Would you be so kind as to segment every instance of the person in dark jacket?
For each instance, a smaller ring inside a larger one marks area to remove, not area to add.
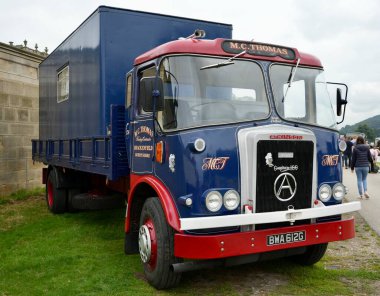
[[[349,166],[350,167],[351,167],[351,163],[352,151],[353,144],[351,140],[352,139],[348,137],[346,140],[346,145],[347,145],[346,149],[343,154],[344,165],[347,170]]]
[[[363,194],[368,200],[369,196],[367,190],[367,176],[369,172],[370,164],[373,162],[369,148],[369,146],[365,144],[363,137],[359,136],[354,147],[352,155],[351,168],[352,173],[355,170],[357,178],[357,184],[360,197],[358,198],[363,199]]]

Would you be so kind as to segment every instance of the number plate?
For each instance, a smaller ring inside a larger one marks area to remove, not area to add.
[[[276,245],[285,244],[304,241],[306,240],[306,232],[304,231],[298,231],[296,232],[284,233],[280,234],[270,235],[267,236],[267,246],[271,246]]]

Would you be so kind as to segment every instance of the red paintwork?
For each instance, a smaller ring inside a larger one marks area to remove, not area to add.
[[[213,55],[229,57],[235,56],[233,54],[227,53],[222,49],[221,44],[225,39],[220,38],[213,40],[206,40],[194,39],[178,40],[166,43],[155,48],[141,55],[135,59],[135,66],[164,55],[173,54],[196,54]],[[300,64],[309,66],[322,67],[322,65],[319,59],[309,54],[298,52],[298,49],[292,48],[296,54],[296,58],[301,57]],[[240,57],[243,58],[261,60],[266,60],[276,62],[296,64],[296,59],[292,61],[287,60],[280,57],[256,56],[245,54]]]
[[[329,242],[349,239],[355,237],[355,233],[354,218],[347,220],[314,224],[309,225],[295,226],[256,231],[246,232],[241,232],[232,234],[216,235],[200,236],[181,234],[175,234],[174,251],[176,257],[192,259],[211,259],[229,257],[257,253],[268,252],[281,249],[292,248]],[[301,230],[306,230],[306,241],[272,246],[266,246],[266,238],[268,235],[292,232]]]
[[[150,270],[152,271],[156,268],[157,260],[157,240],[156,233],[155,229],[154,224],[151,218],[148,218],[144,223],[147,227],[149,229],[149,233],[151,240],[151,256],[149,261],[147,264]]]
[[[48,202],[49,208],[52,208],[53,206],[53,186],[51,182],[49,180],[47,184],[48,194]]]
[[[163,208],[167,221],[172,228],[180,233],[180,222],[179,218],[178,211],[169,191],[161,181],[153,176],[149,175],[139,175],[131,174],[130,179],[131,189],[128,196],[128,205],[132,204],[131,203],[136,189],[139,184],[145,183],[152,187],[157,193],[159,199]],[[130,221],[129,217],[131,216],[131,208],[129,205],[126,219],[125,224],[125,232],[129,232],[130,226]]]
[[[302,140],[303,138],[303,136],[294,135],[282,134],[278,134],[276,135],[270,135],[270,139],[287,140]]]

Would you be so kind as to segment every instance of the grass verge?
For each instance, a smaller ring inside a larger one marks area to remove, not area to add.
[[[35,196],[16,203],[8,203],[0,206],[0,295],[214,295],[369,295],[376,293],[380,280],[380,258],[372,258],[373,262],[365,268],[348,268],[334,269],[334,251],[313,267],[304,267],[294,264],[287,259],[248,265],[185,273],[179,287],[166,291],[157,291],[145,281],[138,255],[125,256],[123,252],[124,235],[123,230],[125,209],[96,212],[82,212],[73,214],[53,215],[47,211],[44,196]]]
[[[0,195],[0,205],[11,203],[15,201],[25,200],[26,199],[32,196],[38,196],[44,194],[46,188],[42,187],[37,187],[37,188],[26,190],[28,189],[22,189],[15,192],[9,195]]]

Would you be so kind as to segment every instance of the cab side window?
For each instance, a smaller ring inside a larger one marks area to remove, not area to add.
[[[130,74],[127,76],[126,85],[126,90],[125,105],[126,109],[130,107],[131,106],[132,94],[132,74]]]

